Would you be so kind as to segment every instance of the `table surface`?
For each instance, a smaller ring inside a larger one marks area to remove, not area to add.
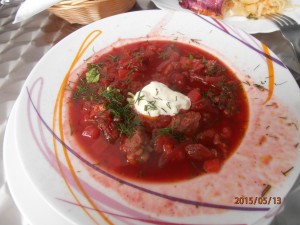
[[[18,5],[4,6],[0,8],[0,147],[0,197],[6,186],[3,168],[2,147],[5,127],[13,105],[19,94],[23,84],[32,69],[42,56],[54,45],[62,39],[74,31],[82,27],[82,25],[70,24],[46,11],[42,12],[23,22],[13,24],[14,17],[18,9]],[[279,31],[270,33],[254,34],[253,36],[268,46],[287,66],[300,73],[300,66],[289,43],[284,39]],[[287,195],[287,203],[283,211],[273,220],[272,225],[298,225],[300,220],[300,191]],[[0,224],[2,224],[1,218],[4,218],[4,213],[8,210],[15,210],[15,216],[20,217],[11,199],[5,201],[0,199]],[[141,10],[158,9],[150,0],[137,0],[137,2],[132,10]],[[19,218],[11,218],[11,225],[17,225],[23,224]],[[294,188],[300,185],[300,179],[298,179]],[[9,209],[4,208],[5,203]]]

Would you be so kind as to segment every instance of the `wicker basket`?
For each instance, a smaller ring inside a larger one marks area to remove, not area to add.
[[[47,9],[51,12],[57,16],[71,23],[83,24],[87,24],[106,17],[125,12],[130,10],[135,4],[136,0],[64,0]]]

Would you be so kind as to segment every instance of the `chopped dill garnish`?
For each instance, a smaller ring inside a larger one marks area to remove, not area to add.
[[[106,108],[111,112],[115,119],[118,119],[117,127],[121,135],[132,136],[136,128],[140,125],[139,121],[135,119],[135,114],[131,107],[130,103],[128,103],[126,99],[120,91],[119,89],[108,87],[100,92],[100,95],[106,100],[105,103]]]
[[[166,113],[168,112],[163,108],[161,107],[162,110]]]
[[[145,96],[143,95],[141,95],[141,91],[139,91],[138,94],[137,98],[135,102],[136,104],[137,102],[139,106],[140,101],[142,101],[143,100]]]
[[[207,98],[221,110],[229,116],[231,116],[239,112],[239,108],[236,102],[237,93],[242,90],[242,86],[240,82],[231,82],[221,81],[217,83],[221,91],[217,91],[216,88],[210,88],[206,91],[201,91],[201,95],[203,98]],[[198,102],[194,103],[197,104]],[[201,102],[201,100],[198,101]]]
[[[266,81],[261,81],[262,86],[263,85],[266,84]]]
[[[127,75],[128,76],[129,76],[133,73],[138,71],[138,68],[139,67],[135,66],[131,68]]]
[[[77,100],[81,99],[88,100],[92,100],[90,99],[97,101],[99,98],[99,94],[98,96],[97,92],[99,88],[99,84],[98,83],[94,83],[91,85],[88,84],[86,80],[82,77],[80,77],[78,82],[76,86],[73,89],[68,83],[67,87],[72,93],[71,100]]]
[[[148,104],[144,106],[144,111],[155,110],[157,110],[157,107],[155,103],[157,102],[155,101],[147,101]]]
[[[183,134],[176,132],[171,128],[169,127],[164,127],[166,128],[157,129],[156,131],[158,136],[168,135],[179,141],[183,139]]]
[[[83,86],[85,85],[78,84],[76,87],[77,90],[74,92],[73,93],[73,98],[76,99],[83,96],[89,91],[89,87],[87,86]]]
[[[259,84],[254,84],[255,87],[261,91],[264,91],[265,89],[265,87]]]
[[[163,52],[157,54],[159,54],[159,58],[164,59],[164,60],[168,58],[169,57],[169,53],[165,51]]]
[[[138,51],[131,54],[133,55],[131,56],[136,57],[140,57],[142,53],[141,51]]]
[[[166,104],[169,109],[171,109],[171,107],[170,102],[167,102]]]
[[[120,106],[124,103],[125,97],[121,94],[119,89],[113,88],[109,86],[105,89],[101,90],[100,95],[105,98],[108,102],[118,104],[116,105]]]
[[[276,86],[279,86],[284,84],[288,82],[286,81],[285,81],[281,83],[275,83]]]
[[[119,55],[113,56],[115,55],[109,55],[112,61],[115,62],[119,61],[120,57]]]
[[[268,184],[267,186],[266,184],[266,186],[262,192],[261,197],[263,197],[270,191],[271,187],[272,186]]]
[[[139,121],[135,119],[128,119],[126,120],[122,123],[118,123],[118,129],[120,133],[120,135],[132,136],[137,127],[140,126],[140,121]]]
[[[243,83],[249,86],[250,86],[250,82],[248,81],[243,81],[245,82],[241,82]]]
[[[191,164],[198,172],[200,169],[200,168],[196,163],[192,161]]]
[[[287,170],[281,173],[285,176],[287,176],[289,172],[293,170],[295,168],[293,167],[292,167]]]
[[[207,172],[202,166],[202,168],[196,163],[192,161],[191,164],[196,170],[198,172],[202,172],[207,173]]]
[[[255,70],[260,67],[260,64],[259,64],[252,70],[256,71]]]
[[[188,58],[191,60],[195,59],[194,58],[194,56],[190,53],[189,52]]]
[[[95,83],[88,83],[86,79],[80,78],[79,82],[72,91],[73,92],[72,97],[73,100],[78,100],[80,99],[94,102],[97,104],[103,104],[106,110],[110,112],[114,119],[118,121],[117,128],[121,135],[131,136],[134,132],[137,127],[141,123],[136,120],[136,115],[131,106],[132,103],[128,102],[125,96],[121,93],[119,89],[111,87],[104,88],[100,88],[99,83],[93,84]]]
[[[201,40],[199,39],[190,39],[193,43],[200,44],[201,44]]]

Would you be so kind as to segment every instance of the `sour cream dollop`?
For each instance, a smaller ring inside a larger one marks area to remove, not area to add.
[[[134,95],[134,106],[137,112],[147,116],[154,117],[161,115],[168,115],[173,116],[177,114],[182,109],[187,110],[191,107],[191,102],[189,98],[185,95],[179,92],[174,91],[169,88],[164,84],[159,82],[154,81],[147,85],[139,91]]]

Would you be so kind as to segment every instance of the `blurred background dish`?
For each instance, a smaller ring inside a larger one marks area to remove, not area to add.
[[[229,25],[239,28],[251,34],[260,33],[266,33],[273,32],[279,29],[279,28],[270,21],[266,19],[247,19],[246,17],[242,16],[227,16],[229,17],[225,17],[222,21]],[[193,12],[190,10],[188,10],[181,7],[178,0],[152,0],[152,1],[158,8],[162,9],[180,11],[186,11]],[[283,13],[291,17],[297,21],[299,24],[300,22],[300,11],[299,2],[296,0],[291,0],[292,5],[293,4],[298,5],[298,7],[295,7],[290,9],[286,9]]]

